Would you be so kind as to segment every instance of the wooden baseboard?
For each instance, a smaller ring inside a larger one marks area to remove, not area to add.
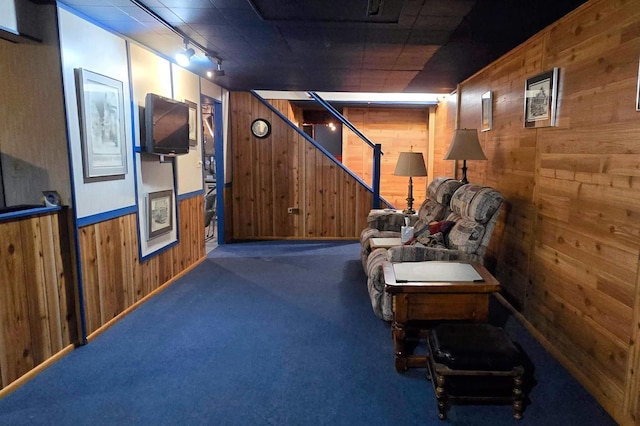
[[[133,305],[129,307],[87,337],[88,342],[94,340],[97,336],[148,300],[162,291],[170,285],[176,280],[184,275],[205,260],[207,256],[203,256],[197,261],[175,276],[158,288],[138,301]],[[0,390],[0,399],[11,393],[29,381],[50,366],[72,351],[76,346],[71,344],[52,356]]]
[[[106,330],[150,299],[161,292],[169,286],[176,280],[190,271],[205,260],[207,256],[203,256],[197,261],[166,282],[162,285],[127,308],[116,316],[87,336],[87,341],[90,342],[100,335]]]
[[[32,369],[0,390],[0,399],[5,397],[29,381],[50,366],[72,351],[76,346],[72,344],[66,347]]]
[[[610,400],[603,396],[600,389],[591,381],[587,375],[588,373],[576,367],[575,363],[563,353],[556,348],[550,341],[529,322],[525,316],[514,308],[503,296],[498,293],[493,294],[499,302],[513,314],[513,315],[525,328],[544,348],[548,352],[585,388],[616,421],[620,422],[621,417],[617,406],[613,405]]]

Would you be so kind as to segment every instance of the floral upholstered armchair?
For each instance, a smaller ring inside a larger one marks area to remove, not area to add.
[[[456,179],[445,177],[435,177],[427,188],[427,198],[421,205],[416,215],[407,215],[401,212],[384,210],[372,210],[368,217],[368,227],[362,230],[360,237],[362,266],[367,274],[367,259],[371,252],[370,239],[374,237],[387,238],[400,237],[401,228],[405,223],[405,218],[409,217],[409,224],[418,230],[432,222],[442,220],[450,214],[450,200],[454,193],[462,184]]]
[[[504,202],[503,196],[495,189],[471,184],[467,184],[460,187],[453,195],[450,202],[450,212],[445,221],[450,223],[450,229],[446,232],[427,233],[413,244],[394,247],[387,249],[374,249],[368,257],[368,290],[374,312],[378,317],[387,321],[392,320],[393,314],[390,295],[386,293],[382,265],[384,261],[397,262],[408,262],[442,260],[463,260],[484,263],[484,257]]]

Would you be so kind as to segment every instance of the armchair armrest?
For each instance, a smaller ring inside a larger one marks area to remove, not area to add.
[[[474,261],[484,264],[483,258],[476,254],[463,252],[457,250],[440,247],[428,247],[416,245],[408,245],[406,246],[400,246],[389,248],[387,252],[387,260],[391,262],[407,262],[430,261],[451,261],[455,260]]]
[[[379,209],[375,209],[370,211],[367,218],[368,226],[370,228],[382,231],[392,231],[401,232],[401,226],[405,226],[405,217],[409,217],[409,225],[413,226],[419,217],[416,214],[408,215],[399,210]]]

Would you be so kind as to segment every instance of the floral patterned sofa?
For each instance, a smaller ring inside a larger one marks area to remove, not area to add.
[[[455,191],[450,202],[450,213],[442,223],[447,222],[451,229],[447,232],[425,233],[415,244],[399,246],[386,249],[375,249],[369,254],[367,264],[368,280],[367,285],[374,313],[380,318],[387,321],[392,320],[393,314],[390,295],[383,290],[385,286],[382,265],[384,261],[397,262],[444,260],[468,260],[483,263],[486,251],[504,203],[504,197],[495,189],[467,183]]]
[[[427,189],[427,198],[421,205],[416,215],[407,215],[398,211],[385,209],[373,210],[368,214],[368,227],[362,230],[360,237],[361,251],[361,260],[365,273],[368,273],[367,260],[371,252],[370,239],[375,237],[384,238],[400,237],[400,232],[406,217],[410,219],[409,224],[418,230],[432,222],[442,220],[450,214],[450,200],[454,193],[462,184],[458,180],[447,177],[434,177]]]

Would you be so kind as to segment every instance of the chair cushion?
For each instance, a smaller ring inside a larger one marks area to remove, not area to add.
[[[508,371],[521,364],[521,355],[518,349],[503,329],[489,324],[446,323],[437,325],[429,333],[429,343],[432,350],[431,356],[433,360],[455,370]]]
[[[445,244],[447,248],[461,251],[467,253],[475,253],[481,245],[486,228],[484,224],[480,224],[472,220],[462,219],[457,222],[446,236]]]
[[[481,190],[476,195],[471,201],[467,210],[467,217],[471,218],[479,223],[486,224],[493,216],[496,212],[501,207],[504,200],[502,195],[497,191],[491,188],[486,187]]]
[[[500,193],[492,188],[471,184],[466,184],[454,193],[450,203],[450,207],[452,212],[464,218],[472,220],[483,224],[488,222],[502,205],[504,199]]]

